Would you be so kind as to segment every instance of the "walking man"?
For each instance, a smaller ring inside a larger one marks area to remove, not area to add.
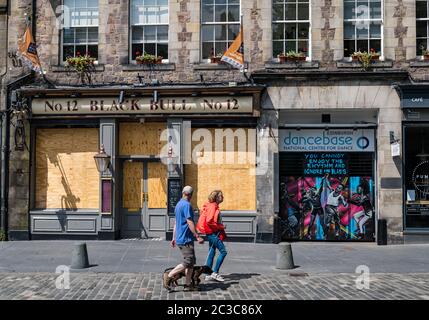
[[[196,262],[194,247],[194,237],[200,244],[205,241],[197,234],[194,222],[194,213],[190,202],[193,192],[193,188],[190,186],[185,186],[182,191],[182,199],[177,204],[175,208],[175,222],[171,244],[173,248],[177,245],[181,252],[183,257],[183,262],[176,266],[169,274],[164,276],[163,282],[166,289],[171,290],[172,280],[174,276],[184,271],[185,271],[186,278],[184,291],[193,291],[197,289],[191,286],[193,267]]]

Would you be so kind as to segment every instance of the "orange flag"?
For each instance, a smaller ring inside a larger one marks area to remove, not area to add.
[[[42,73],[40,61],[38,56],[35,42],[32,35],[31,30],[29,25],[27,25],[22,41],[18,41],[18,48],[17,55],[22,58],[23,62],[27,65],[33,70],[37,72]]]
[[[221,61],[223,61],[230,64],[235,67],[242,69],[244,68],[244,60],[243,43],[242,30],[241,30],[231,45],[221,58]]]

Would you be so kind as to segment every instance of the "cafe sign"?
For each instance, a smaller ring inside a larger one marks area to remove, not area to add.
[[[252,96],[240,97],[220,96],[214,97],[176,97],[160,98],[156,101],[152,98],[140,98],[126,99],[123,103],[119,103],[117,99],[109,97],[103,98],[90,98],[64,99],[48,98],[42,99],[38,98],[32,100],[32,111],[33,115],[55,115],[94,114],[98,115],[105,114],[199,114],[222,113],[252,113]]]

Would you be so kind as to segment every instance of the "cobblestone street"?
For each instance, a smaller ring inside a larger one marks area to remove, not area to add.
[[[177,287],[175,292],[168,293],[162,286],[161,274],[153,273],[71,273],[70,278],[70,289],[57,289],[55,285],[58,274],[50,273],[0,273],[0,299],[13,299],[36,300],[40,299],[79,300],[133,300],[137,299],[152,300],[179,300],[183,299],[202,300],[238,300],[257,299],[308,300],[324,299],[329,300],[343,300],[366,299],[373,300],[386,299],[390,300],[403,299],[410,299],[429,300],[429,274],[370,274],[369,289],[360,290],[356,288],[357,274],[317,274],[293,273],[275,273],[263,275],[253,274],[240,274],[236,273],[225,275],[225,283],[201,282],[200,292],[182,292],[182,287]]]

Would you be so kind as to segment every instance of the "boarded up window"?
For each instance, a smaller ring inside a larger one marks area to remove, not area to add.
[[[119,155],[160,155],[161,150],[167,141],[161,141],[161,132],[166,129],[166,123],[161,123],[153,122],[151,123],[120,123],[119,130]]]
[[[98,152],[99,142],[98,129],[94,128],[56,128],[54,129],[37,129],[36,136],[36,179],[35,208],[42,209],[65,209],[69,210],[86,209],[99,209],[99,174],[93,157]]]
[[[255,134],[254,129],[207,128],[196,129],[195,127],[192,131],[193,140],[200,139],[197,141],[192,141],[192,164],[185,165],[185,184],[190,185],[195,189],[192,201],[193,207],[201,209],[210,192],[216,189],[222,190],[224,194],[224,201],[220,206],[222,210],[256,210],[255,142],[254,144]]]

